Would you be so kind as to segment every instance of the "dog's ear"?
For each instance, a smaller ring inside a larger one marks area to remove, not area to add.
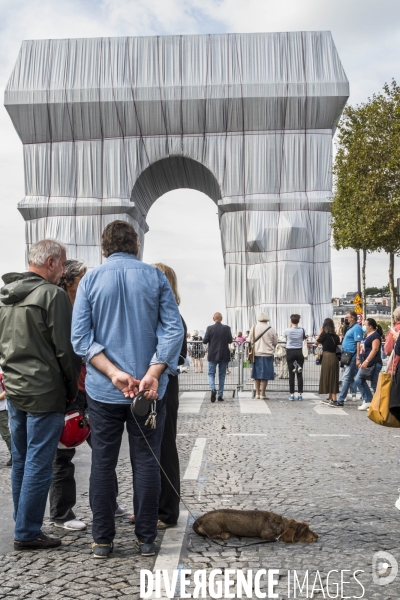
[[[283,542],[290,543],[294,543],[295,538],[296,534],[296,530],[294,527],[290,527],[284,531],[281,535],[280,538]]]

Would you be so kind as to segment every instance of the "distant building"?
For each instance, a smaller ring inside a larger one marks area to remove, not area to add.
[[[386,317],[391,315],[391,301],[390,296],[381,295],[367,296],[367,316],[380,316]],[[350,310],[354,310],[355,306],[353,301],[358,292],[348,292],[343,298],[335,299],[340,301],[338,305],[336,301],[334,303],[333,310],[334,316],[342,317]]]

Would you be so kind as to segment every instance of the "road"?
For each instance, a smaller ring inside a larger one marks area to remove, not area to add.
[[[369,421],[365,413],[357,410],[358,402],[346,402],[344,409],[332,409],[321,404],[316,394],[307,393],[304,402],[291,402],[281,393],[272,393],[269,401],[253,400],[249,392],[211,405],[209,393],[185,392],[181,397],[178,431],[178,444],[181,461],[183,503],[179,526],[158,535],[157,543],[161,549],[155,558],[142,558],[137,553],[133,528],[126,517],[119,519],[114,552],[107,561],[92,560],[90,548],[90,526],[87,533],[72,533],[44,526],[47,532],[63,535],[63,545],[60,550],[23,553],[12,550],[12,511],[8,468],[0,468],[1,502],[1,561],[0,598],[34,598],[96,600],[102,598],[138,599],[140,570],[165,570],[172,576],[174,570],[191,569],[191,582],[187,589],[189,594],[194,591],[193,571],[221,569],[256,573],[262,569],[279,571],[269,575],[279,582],[272,589],[282,599],[294,597],[293,581],[308,582],[296,598],[328,598],[327,588],[333,598],[357,597],[398,600],[400,596],[400,574],[388,585],[378,585],[395,570],[395,563],[373,581],[372,565],[376,551],[387,551],[400,562],[400,512],[393,506],[398,496],[400,430],[382,428]],[[286,516],[308,521],[320,538],[313,544],[286,544],[282,542],[243,546],[259,540],[248,538],[232,538],[224,545],[213,544],[191,530],[192,519],[207,511],[223,507],[271,510]],[[76,464],[79,497],[76,513],[90,525],[87,489],[91,450],[85,445],[78,449]],[[132,506],[132,485],[125,438],[118,466],[120,493],[119,502],[130,511]],[[0,444],[0,466],[7,460],[5,444]],[[268,593],[267,579],[261,574],[260,593]]]

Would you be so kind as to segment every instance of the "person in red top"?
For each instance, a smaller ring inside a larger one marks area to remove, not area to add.
[[[4,388],[3,376],[0,371],[0,434],[7,446],[8,450],[11,456],[11,437],[9,428],[7,404],[5,386]],[[12,466],[12,459],[10,455],[10,459],[7,461],[6,465],[10,467]]]
[[[387,356],[390,356],[394,348],[396,341],[393,336],[393,335],[390,329],[386,336],[384,348],[384,351]],[[393,327],[397,333],[400,331],[400,306],[393,311],[394,323]],[[397,366],[400,361],[400,356],[394,355],[393,362],[390,367],[390,372],[395,373]]]

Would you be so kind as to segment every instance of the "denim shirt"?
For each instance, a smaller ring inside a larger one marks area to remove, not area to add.
[[[132,254],[119,252],[113,254],[101,265],[84,276],[79,285],[73,310],[72,329],[72,344],[75,352],[87,362],[86,390],[92,399],[107,403],[132,403],[112,383],[110,379],[90,364],[90,360],[97,354],[103,351],[109,360],[119,368],[140,380],[148,370],[149,365],[166,363],[167,367],[160,378],[158,390],[159,400],[164,396],[168,380],[168,374],[175,375],[184,332],[180,315],[176,301],[166,277],[160,270],[140,261]]]
[[[363,334],[362,327],[358,324],[353,324],[347,331],[342,342],[342,351],[350,352],[355,354],[357,350],[357,342],[361,342],[363,338]]]

